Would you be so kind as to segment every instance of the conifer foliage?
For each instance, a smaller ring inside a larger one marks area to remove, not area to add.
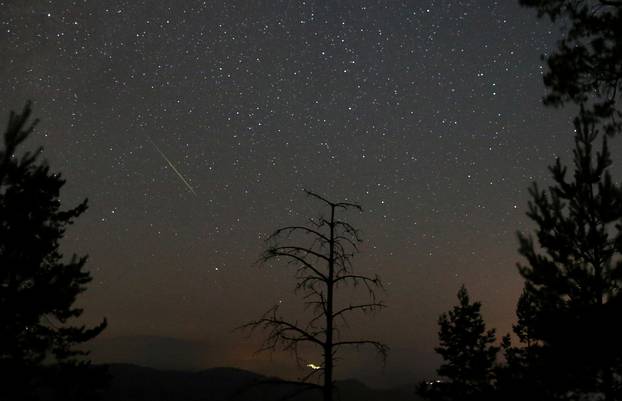
[[[459,304],[450,311],[441,315],[439,319],[439,339],[440,345],[434,350],[443,357],[443,363],[438,370],[438,375],[444,378],[441,380],[424,382],[419,385],[418,393],[431,401],[450,400],[458,400],[469,401],[492,399],[494,387],[494,372],[496,356],[499,348],[495,346],[495,329],[487,330],[481,314],[481,302],[471,302],[466,288],[462,286],[458,293]]]
[[[590,114],[606,122],[605,129],[610,134],[618,133],[622,127],[622,110],[620,106],[620,98],[622,91],[622,1],[618,0],[519,0],[522,5],[535,8],[540,16],[547,16],[565,28],[562,39],[558,43],[558,48],[547,56],[548,70],[544,76],[544,82],[550,91],[545,99],[545,103],[557,106],[570,102],[577,104],[591,103]]]
[[[77,379],[80,367],[86,368],[88,363],[76,358],[85,353],[73,348],[99,334],[106,325],[106,321],[93,328],[70,325],[70,320],[81,316],[82,310],[74,306],[77,297],[91,280],[90,274],[84,270],[86,258],[74,255],[66,261],[58,248],[68,226],[87,209],[87,200],[70,209],[62,209],[59,194],[65,182],[59,174],[52,173],[46,163],[39,160],[41,149],[31,153],[17,154],[17,149],[31,134],[37,122],[28,123],[32,108],[28,103],[21,114],[11,113],[0,151],[0,369],[3,373],[0,394],[1,400],[26,400],[38,394],[50,392],[53,386],[66,380],[62,373],[72,368]],[[77,386],[64,385],[64,399],[69,399]]]
[[[583,110],[575,122],[574,172],[569,178],[568,169],[558,160],[550,168],[554,183],[546,192],[534,184],[530,191],[532,198],[527,215],[538,225],[534,236],[519,234],[520,253],[528,263],[519,265],[519,271],[525,279],[525,289],[518,306],[519,323],[514,329],[525,347],[512,353],[522,352],[523,356],[512,360],[525,366],[514,366],[516,371],[536,373],[541,387],[538,391],[542,397],[547,392],[546,399],[564,399],[598,394],[605,400],[620,400],[620,367],[622,348],[619,341],[622,334],[618,322],[622,312],[619,294],[622,282],[622,235],[620,223],[622,216],[622,190],[613,181],[609,172],[611,162],[606,136],[598,152],[593,149],[598,133],[593,117]]]

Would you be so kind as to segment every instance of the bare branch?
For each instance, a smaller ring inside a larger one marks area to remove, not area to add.
[[[322,201],[330,206],[334,208],[340,208],[345,209],[350,208],[354,208],[360,211],[362,211],[362,207],[358,204],[346,202],[342,202],[336,203],[330,201],[318,194],[308,190],[304,190],[305,192],[308,196],[313,197]]]
[[[354,208],[362,212],[363,211],[362,207],[358,204],[346,202],[339,202],[341,203],[336,203],[334,206],[337,208],[341,208],[345,209],[350,208]]]
[[[327,277],[313,266],[301,257],[293,254],[283,252],[283,253],[276,252],[274,249],[269,249],[263,259],[265,261],[272,258],[282,256],[291,258],[301,263],[307,268],[311,270],[320,277],[326,281]]]
[[[329,258],[327,256],[314,251],[311,249],[298,246],[278,246],[276,247],[271,247],[268,251],[281,253],[290,254],[290,252],[295,254],[302,253],[307,255],[311,255],[329,262]]]
[[[324,342],[317,338],[316,333],[312,333],[299,327],[295,323],[291,323],[281,318],[277,314],[278,306],[275,306],[266,312],[262,318],[248,323],[239,327],[239,329],[250,329],[251,332],[257,329],[269,330],[268,338],[264,341],[264,346],[258,351],[272,350],[276,350],[279,344],[283,345],[283,349],[291,349],[292,343],[307,342],[315,343],[323,348]]]
[[[339,235],[335,237],[335,242],[336,240],[338,244],[339,242],[340,241],[345,241],[356,250],[358,251],[358,245],[353,241],[349,238],[341,235]],[[355,242],[363,242],[360,239]],[[340,244],[339,244],[342,249],[344,247]]]
[[[332,314],[333,318],[337,317],[344,313],[351,311],[360,310],[365,313],[372,312],[386,307],[385,303],[379,302],[372,302],[372,303],[353,305],[348,306],[341,309]]]
[[[359,230],[358,230],[348,223],[346,222],[337,220],[333,222],[334,226],[343,229],[345,233],[346,233],[352,236],[357,242],[361,242],[361,240],[359,236]]]
[[[302,231],[307,234],[312,234],[318,237],[327,242],[329,242],[329,238],[323,234],[316,230],[303,226],[289,226],[283,227],[278,229],[271,234],[266,240],[271,240],[283,234],[289,235],[297,231]]]
[[[382,356],[383,360],[386,360],[386,358],[390,349],[387,345],[377,341],[369,340],[355,340],[353,341],[343,341],[335,342],[332,346],[336,348],[342,346],[353,346],[357,347],[366,345],[374,347],[378,353]]]
[[[348,280],[352,280],[354,285],[361,281],[379,288],[383,288],[382,282],[379,276],[376,275],[373,279],[367,276],[353,274],[348,274],[337,277],[334,281],[334,283],[339,283],[337,282]]]
[[[299,281],[296,285],[296,286],[295,290],[298,291],[304,289],[312,291],[314,290],[314,283],[317,282],[323,282],[327,281],[325,279],[321,277],[311,276],[302,276],[303,272],[300,272],[301,277],[300,277]]]

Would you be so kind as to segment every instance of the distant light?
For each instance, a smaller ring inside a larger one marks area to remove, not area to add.
[[[318,370],[321,369],[321,366],[316,365],[312,363],[308,364],[305,366],[309,367],[314,370]]]

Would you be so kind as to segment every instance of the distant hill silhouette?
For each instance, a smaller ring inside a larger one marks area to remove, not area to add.
[[[206,342],[190,341],[176,338],[156,336],[125,336],[123,337],[101,338],[94,339],[89,345],[90,357],[96,363],[125,363],[165,370],[179,370],[196,371],[202,368],[206,359],[213,360],[218,357],[218,349]]]
[[[259,384],[273,379],[252,372],[233,368],[216,368],[195,372],[167,371],[127,364],[113,364],[108,366],[111,378],[110,385],[103,395],[102,401],[275,401],[296,390],[295,386],[271,383]],[[414,387],[385,390],[372,389],[357,380],[337,381],[339,401],[392,401],[419,400],[414,394]],[[316,401],[321,399],[321,394],[316,391],[310,391],[290,399],[296,401]]]
[[[140,335],[138,336],[126,336],[97,338],[89,343],[86,349],[90,351],[89,357],[95,364],[131,364],[163,370],[192,371],[198,371],[213,366],[233,366],[252,371],[264,372],[268,371],[275,375],[292,370],[290,355],[283,353],[279,355],[259,355],[252,358],[245,357],[256,351],[258,346],[254,343],[229,343],[221,341],[214,343],[207,339],[199,340],[190,340],[171,337]]]

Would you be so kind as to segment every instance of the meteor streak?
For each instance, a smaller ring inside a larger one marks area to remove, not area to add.
[[[152,144],[157,151],[163,158],[180,179],[190,192],[195,196],[197,196],[197,194],[189,183],[181,173],[169,159],[164,153],[151,138],[152,137],[148,137],[149,142]]]

